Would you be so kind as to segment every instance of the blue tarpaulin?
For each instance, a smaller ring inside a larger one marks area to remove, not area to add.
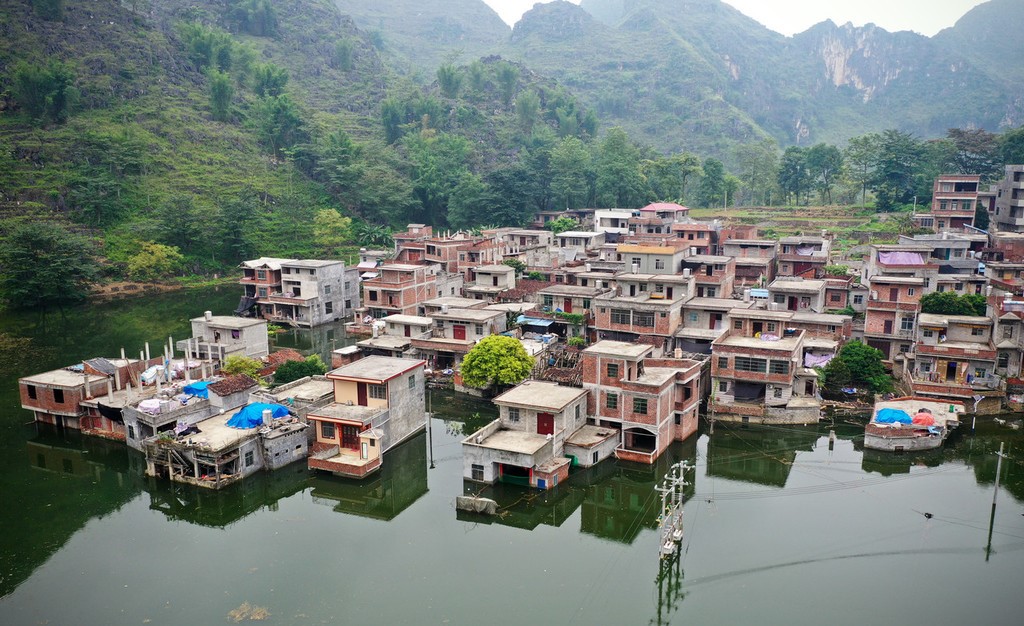
[[[183,392],[188,395],[195,396],[202,398],[208,398],[208,390],[207,388],[210,383],[207,381],[199,381],[184,387]]]
[[[553,324],[553,320],[529,317],[522,315],[516,320],[520,325],[529,326],[547,327]]]
[[[882,424],[890,424],[895,423],[912,424],[912,417],[906,412],[900,409],[888,408],[884,408],[879,410],[875,417],[874,422]]]
[[[288,408],[280,404],[260,403],[255,403],[243,407],[239,412],[235,413],[227,423],[227,426],[242,429],[248,429],[255,428],[262,425],[263,419],[263,412],[270,409],[272,417],[277,418],[288,416]]]

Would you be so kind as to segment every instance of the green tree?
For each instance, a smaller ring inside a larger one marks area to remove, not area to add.
[[[503,261],[502,260],[502,264],[514,268],[516,277],[522,276],[528,267],[526,263],[515,258],[510,258]]]
[[[21,60],[13,68],[13,92],[16,102],[33,118],[61,123],[67,119],[70,109],[76,98],[77,92],[73,86],[75,75],[70,66],[52,59],[46,66],[32,64]]]
[[[56,224],[44,221],[32,221],[13,228],[8,234],[5,245],[0,248],[0,292],[12,308],[45,310],[84,300],[98,274],[98,264],[95,257],[93,243],[84,237],[68,232]]]
[[[45,20],[55,21],[63,18],[64,0],[31,0],[32,6],[37,15]]]
[[[844,153],[844,159],[847,164],[847,174],[851,181],[859,185],[861,189],[861,205],[866,205],[866,193],[868,186],[873,180],[875,169],[879,161],[880,156],[881,136],[876,133],[870,133],[851,139]]]
[[[515,385],[525,380],[532,370],[534,362],[520,342],[512,337],[500,335],[490,335],[480,340],[467,354],[462,363],[461,370],[463,381],[468,386],[480,388],[493,384],[500,385]]]
[[[467,75],[470,89],[477,93],[483,92],[486,87],[487,79],[486,69],[483,63],[479,60],[475,60],[467,66]]]
[[[335,209],[322,209],[317,211],[314,218],[313,233],[314,241],[318,248],[329,258],[338,256],[341,248],[353,239],[352,218],[344,217]]]
[[[951,173],[970,175],[976,174],[981,176],[983,182],[990,182],[999,178],[1002,167],[998,136],[983,129],[970,129],[950,128],[947,133],[947,138],[953,142],[955,149],[953,156],[953,168]]]
[[[289,75],[286,69],[273,64],[258,64],[254,67],[252,80],[253,86],[253,91],[256,95],[261,97],[268,96],[279,96],[283,93],[289,79]]]
[[[279,96],[269,96],[260,100],[254,107],[253,118],[256,129],[261,142],[270,152],[279,157],[283,156],[285,150],[309,139],[297,106],[291,99],[287,93]]]
[[[1020,164],[1024,163],[1024,125],[1015,129],[1009,130],[1002,134],[999,139],[999,145],[1001,160],[1003,165],[1014,164]]]
[[[874,393],[884,393],[893,390],[893,380],[884,368],[882,352],[859,341],[852,341],[843,346],[839,353],[823,369],[826,389],[835,392],[844,387],[854,387],[866,389]]]
[[[784,195],[787,202],[792,198],[795,204],[800,204],[802,194],[806,191],[810,183],[810,178],[806,163],[806,149],[796,146],[791,146],[786,148],[781,159],[777,177],[777,183],[780,190]]]
[[[925,151],[923,145],[911,134],[891,129],[883,132],[879,141],[878,158],[870,185],[876,196],[876,205],[879,211],[892,212],[899,204],[906,204],[911,201],[915,193],[917,169]]]
[[[210,102],[213,119],[219,121],[227,121],[230,116],[230,107],[234,92],[233,84],[230,77],[227,73],[216,70],[209,70],[207,73],[209,82],[210,98]]]
[[[229,14],[229,20],[241,31],[251,35],[269,37],[275,35],[278,29],[278,21],[275,8],[270,0],[236,0]]]
[[[406,116],[407,116],[405,103],[394,97],[388,97],[381,101],[381,119],[385,135],[385,139],[388,144],[396,143],[404,134],[403,126],[406,122]]]
[[[223,374],[230,375],[244,374],[262,384],[262,380],[258,373],[265,367],[260,360],[239,355],[227,356],[220,370]]]
[[[353,65],[353,58],[354,44],[352,40],[348,38],[342,38],[335,45],[335,50],[334,61],[338,68],[346,72],[351,70]]]
[[[423,222],[437,226],[445,224],[449,199],[452,191],[462,179],[463,172],[468,171],[467,162],[471,154],[471,145],[467,139],[459,136],[431,131],[423,131],[414,135],[408,135],[402,141],[408,153],[412,168],[413,193],[420,202],[424,211]]]
[[[330,190],[336,197],[348,199],[350,206],[358,195],[358,188],[367,164],[363,157],[364,149],[362,145],[356,142],[343,130],[338,130],[327,137],[320,148],[314,169],[317,178],[327,183]]]
[[[583,141],[576,137],[564,137],[552,149],[550,158],[551,178],[551,193],[557,208],[574,209],[583,207],[592,196],[593,178],[590,153]]]
[[[702,169],[699,158],[695,155],[688,153],[681,153],[666,157],[658,156],[642,161],[642,171],[655,200],[670,201],[683,201],[685,197],[686,187],[690,178],[701,173]]]
[[[287,361],[281,364],[274,372],[273,379],[275,385],[282,385],[288,383],[310,376],[318,376],[326,373],[327,367],[319,355],[314,354],[303,360],[297,361]]]
[[[706,207],[722,206],[725,201],[726,186],[725,181],[725,169],[721,161],[710,157],[705,160],[702,168],[704,173],[700,180],[697,190],[697,201],[699,205]]]
[[[127,268],[128,276],[133,280],[146,282],[163,279],[171,276],[182,269],[184,262],[184,258],[177,248],[149,241],[145,241],[140,243],[137,253],[129,257]]]
[[[516,66],[506,61],[502,61],[497,64],[495,75],[502,101],[506,106],[511,103],[518,83],[519,75],[519,71]]]
[[[157,231],[161,242],[177,249],[185,255],[192,255],[201,251],[205,244],[205,227],[206,217],[202,209],[196,205],[192,196],[182,195],[177,195],[164,202],[156,211],[157,225]]]
[[[217,215],[217,237],[219,241],[219,247],[222,258],[229,263],[236,263],[252,257],[255,253],[255,247],[246,228],[251,225],[256,214],[255,209],[258,200],[256,192],[251,188],[247,188],[238,196],[221,203]]]
[[[534,125],[537,122],[540,109],[540,98],[536,92],[532,90],[527,90],[520,93],[516,98],[515,106],[517,119],[520,129],[524,134],[528,134],[532,133]]]
[[[949,315],[985,316],[987,308],[985,297],[979,294],[969,294],[959,295],[953,291],[927,293],[921,297],[921,312],[930,314]]]
[[[648,190],[641,171],[640,151],[629,139],[625,132],[620,127],[611,128],[600,145],[595,168],[596,182],[597,204],[603,207],[616,207],[631,208],[639,206],[646,202]]]
[[[811,147],[806,154],[806,165],[811,178],[817,186],[822,201],[830,205],[832,204],[832,189],[842,170],[843,164],[843,156],[839,149],[833,145],[820,143]]]
[[[182,22],[177,25],[178,32],[185,45],[189,56],[199,70],[212,67],[221,71],[227,71],[231,69],[234,43],[230,34],[220,29],[204,25],[197,22]]]
[[[450,63],[446,63],[439,67],[436,74],[441,93],[447,98],[452,99],[457,99],[461,89],[463,80],[462,70]]]
[[[565,216],[563,216],[550,221],[546,224],[546,228],[556,235],[563,232],[571,230],[579,226],[577,221]]]
[[[735,151],[737,163],[740,169],[740,179],[747,192],[747,199],[750,204],[768,204],[771,191],[776,182],[778,174],[778,147],[774,139],[765,139],[758,142],[738,145]]]
[[[355,225],[354,230],[354,235],[359,245],[368,247],[379,248],[390,248],[394,246],[394,240],[390,229],[384,225],[367,222],[360,222]]]
[[[478,175],[465,171],[450,195],[447,220],[450,227],[462,230],[467,230],[482,223],[483,210],[489,196],[489,188]]]

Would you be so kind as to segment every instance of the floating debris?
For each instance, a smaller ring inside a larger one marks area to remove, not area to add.
[[[263,621],[270,617],[270,613],[267,608],[253,605],[248,602],[243,602],[239,607],[229,612],[227,617],[234,622],[237,623],[247,620],[254,621]]]

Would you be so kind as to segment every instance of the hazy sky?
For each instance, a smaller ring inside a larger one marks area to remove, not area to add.
[[[812,25],[830,18],[839,25],[849,21],[859,26],[871,22],[890,31],[911,30],[930,36],[942,29],[951,26],[972,7],[981,4],[980,0],[724,0],[729,4],[768,27],[781,33],[789,35],[805,30]],[[530,9],[538,0],[485,0],[507,23],[514,24],[526,10]],[[577,4],[581,0],[569,0]]]

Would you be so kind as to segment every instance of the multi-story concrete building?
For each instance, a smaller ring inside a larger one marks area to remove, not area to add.
[[[426,423],[424,360],[369,356],[329,372],[326,376],[334,382],[334,402],[324,407],[311,410],[306,417],[315,431],[315,438],[308,461],[309,468],[326,471],[343,476],[360,478],[380,468],[385,453],[424,428]]]
[[[662,345],[675,335],[682,322],[681,313],[683,303],[692,295],[693,277],[664,274],[643,274],[623,273],[616,276],[616,289],[595,297],[593,303],[596,310],[594,323],[599,339],[612,339],[622,341],[634,341],[643,335],[661,337]]]
[[[980,183],[980,175],[941,175],[934,180],[932,200],[929,212],[915,215],[914,220],[920,227],[930,229],[937,233],[959,230],[973,225],[978,199]]]
[[[1006,165],[1004,178],[997,184],[994,213],[991,218],[993,230],[1008,232],[1024,232],[1024,165]]]
[[[793,277],[785,278],[779,277],[768,286],[770,304],[777,310],[799,311],[820,313],[826,308],[826,281]]]
[[[806,330],[791,327],[792,313],[785,311],[735,310],[730,313],[732,326],[712,344],[712,398],[709,406],[714,418],[735,421],[769,423],[816,423],[820,416],[820,401],[817,388],[817,373],[804,365]]]
[[[695,297],[702,298],[728,298],[733,295],[735,282],[735,259],[732,257],[702,254],[684,257],[681,263],[683,276],[692,275],[694,280]]]
[[[269,354],[269,345],[266,320],[243,318],[231,316],[215,316],[207,310],[203,316],[191,320],[192,338],[178,341],[176,345],[177,349],[187,354],[189,358],[203,360],[213,360],[223,363],[228,357],[237,355],[252,358],[263,358]]]
[[[915,395],[972,400],[974,396],[998,389],[1000,384],[1000,377],[995,375],[998,356],[993,341],[993,319],[985,316],[939,315],[920,313],[915,338],[914,360],[909,381]]]
[[[377,268],[377,276],[363,281],[363,303],[372,317],[379,318],[397,314],[416,315],[421,303],[437,296],[436,289],[435,269],[428,266],[404,264],[385,264]]]
[[[433,313],[429,317],[435,322],[430,337],[412,338],[412,345],[417,351],[420,357],[426,360],[431,369],[444,369],[457,367],[465,356],[479,340],[493,334],[499,334],[507,330],[505,312],[500,310],[476,309],[460,309],[451,308]]]
[[[516,288],[515,268],[500,263],[499,265],[484,265],[467,269],[468,280],[472,281],[464,287],[466,296],[477,300],[484,300],[490,303],[494,302],[496,296],[501,292]]]
[[[800,277],[809,279],[820,278],[824,277],[824,267],[828,265],[831,245],[831,240],[825,237],[805,236],[784,237],[779,240],[778,267],[778,275]]]
[[[674,358],[652,359],[653,346],[605,340],[597,342],[583,351],[583,387],[588,392],[587,409],[590,425],[613,429],[619,434],[615,455],[620,459],[644,463],[653,463],[673,440],[684,440],[696,431],[699,398],[701,363],[690,359]]]
[[[256,316],[273,322],[303,327],[311,327],[351,317],[355,309],[359,307],[358,268],[347,268],[342,261],[273,259],[262,258],[242,263],[243,276],[240,281],[245,290],[240,313],[250,309]]]
[[[777,242],[773,240],[757,239],[730,239],[721,243],[721,255],[735,257],[735,281],[738,286],[751,286],[766,285],[774,279],[776,271],[776,258]]]

